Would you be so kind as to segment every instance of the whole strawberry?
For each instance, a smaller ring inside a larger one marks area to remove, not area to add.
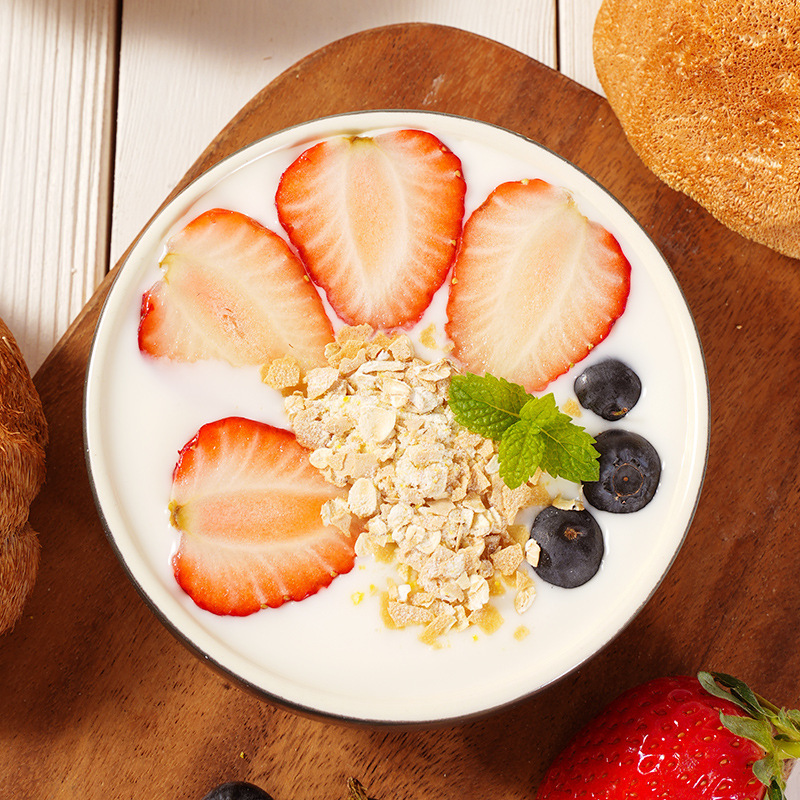
[[[740,681],[720,673],[699,673],[697,678],[687,676],[658,678],[628,691],[614,701],[574,738],[548,769],[538,793],[538,800],[577,798],[585,800],[608,800],[669,798],[676,800],[779,800],[785,796],[784,761],[800,756],[800,712],[779,709],[757,696]]]

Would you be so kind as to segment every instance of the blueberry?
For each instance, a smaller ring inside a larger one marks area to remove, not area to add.
[[[583,585],[598,572],[604,553],[604,544],[601,529],[592,515],[586,510],[564,510],[551,506],[542,510],[534,520],[531,530],[531,537],[540,547],[539,563],[534,569],[541,578],[549,583],[566,588],[573,588]]]
[[[584,483],[583,487],[585,499],[597,509],[617,513],[628,513],[638,511],[650,502],[656,492],[661,472],[661,463],[658,453],[649,441],[640,435],[624,430],[613,429],[602,432],[596,438],[595,446],[599,453],[599,481]]]
[[[604,419],[614,421],[624,417],[637,402],[641,394],[641,382],[637,374],[623,362],[615,359],[607,359],[588,367],[574,382],[574,390],[581,405],[597,414]]]
[[[224,783],[216,787],[201,799],[204,800],[274,800],[269,794],[257,786],[247,782],[239,781],[233,781]]]

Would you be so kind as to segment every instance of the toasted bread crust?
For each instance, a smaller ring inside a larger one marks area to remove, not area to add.
[[[693,198],[725,225],[744,236],[787,255],[800,258],[800,18],[795,0],[605,0],[596,19],[594,34],[594,59],[598,77],[629,141],[644,163],[667,184]]]

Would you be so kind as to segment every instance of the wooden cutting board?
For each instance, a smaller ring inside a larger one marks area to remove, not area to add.
[[[604,184],[640,220],[670,262],[695,317],[707,359],[711,394],[711,448],[704,491],[685,545],[661,586],[631,625],[595,659],[540,694],[484,719],[431,731],[335,726],[276,709],[230,684],[171,637],[139,598],[114,556],[96,514],[83,460],[82,389],[93,331],[112,273],[35,376],[51,429],[48,482],[32,508],[32,523],[42,536],[43,558],[37,585],[21,622],[0,644],[0,796],[26,798],[198,798],[222,780],[247,779],[264,787],[278,800],[344,798],[346,776],[357,776],[377,799],[482,797],[531,798],[545,767],[569,736],[608,700],[632,684],[654,676],[709,668],[734,673],[780,704],[800,705],[800,531],[799,340],[800,264],[746,241],[721,226],[697,205],[659,182],[636,158],[605,100],[515,51],[470,33],[415,23],[365,32],[335,43],[309,56],[263,89],[218,136],[185,177],[182,186],[228,153],[272,131],[322,115],[359,109],[417,108],[474,117],[520,132],[568,158]]]

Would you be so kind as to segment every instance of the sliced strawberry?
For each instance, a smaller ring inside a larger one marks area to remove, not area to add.
[[[151,355],[186,361],[212,358],[226,360],[236,366],[264,363],[290,353],[305,367],[324,365],[324,345],[332,340],[332,329],[319,295],[310,282],[301,263],[283,239],[254,220],[240,213],[221,209],[213,209],[197,217],[170,240],[162,264],[164,275],[143,297],[139,333],[139,348]]]
[[[630,288],[630,265],[613,236],[600,225],[588,220],[577,208],[570,194],[539,179],[501,184],[468,219],[454,267],[453,281],[448,302],[446,329],[455,346],[454,354],[470,370],[480,374],[487,372],[522,385],[530,391],[538,391],[587,355],[608,333],[625,308]]]
[[[180,544],[172,562],[176,580],[198,606],[216,614],[245,616],[265,607],[277,607],[290,600],[301,600],[328,585],[337,575],[348,572],[354,564],[354,537],[336,528],[323,526],[320,515],[321,505],[341,492],[326,481],[308,460],[308,451],[300,446],[291,432],[247,419],[233,417],[206,424],[182,449],[174,472],[170,508],[172,524],[181,531]]]
[[[336,313],[348,324],[370,323],[375,328],[393,328],[417,321],[446,277],[456,251],[464,213],[465,184],[459,159],[429,132],[404,130],[373,136],[331,138],[310,148],[292,163],[281,178],[276,197],[279,218],[315,282],[323,288]]]

